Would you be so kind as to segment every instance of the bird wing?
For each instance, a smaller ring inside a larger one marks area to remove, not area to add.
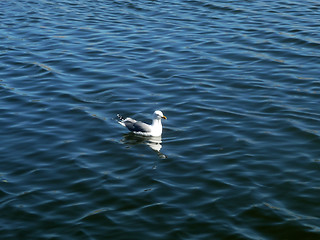
[[[128,129],[133,132],[150,132],[151,130],[151,126],[147,124],[140,121],[136,121],[136,120],[129,118],[128,118],[123,121],[123,122]]]

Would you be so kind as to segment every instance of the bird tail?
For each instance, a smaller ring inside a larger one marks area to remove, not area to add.
[[[124,118],[119,114],[117,114],[117,118],[118,117],[120,121],[117,122],[123,126],[124,126],[126,125],[122,122],[126,119]]]
[[[122,116],[119,114],[117,114],[117,116],[122,122],[124,120],[123,116]]]

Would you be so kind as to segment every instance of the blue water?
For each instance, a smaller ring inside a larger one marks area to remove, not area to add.
[[[126,1],[20,0],[22,1],[0,1],[0,121],[0,239],[7,239],[175,239],[282,239],[320,240],[320,110],[319,106],[320,86],[320,3],[314,0],[300,1],[289,0],[271,1],[148,0]],[[148,122],[156,109],[162,110],[166,116],[161,140],[134,136],[116,122],[116,113]]]

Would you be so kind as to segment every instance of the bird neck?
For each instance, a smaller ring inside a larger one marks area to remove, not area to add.
[[[154,120],[153,118],[152,126],[162,126],[161,121],[161,119],[155,118]]]

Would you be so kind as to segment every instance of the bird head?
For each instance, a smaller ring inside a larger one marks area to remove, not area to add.
[[[162,118],[163,119],[167,119],[160,110],[156,110],[153,115],[154,115],[154,118],[161,119]]]

